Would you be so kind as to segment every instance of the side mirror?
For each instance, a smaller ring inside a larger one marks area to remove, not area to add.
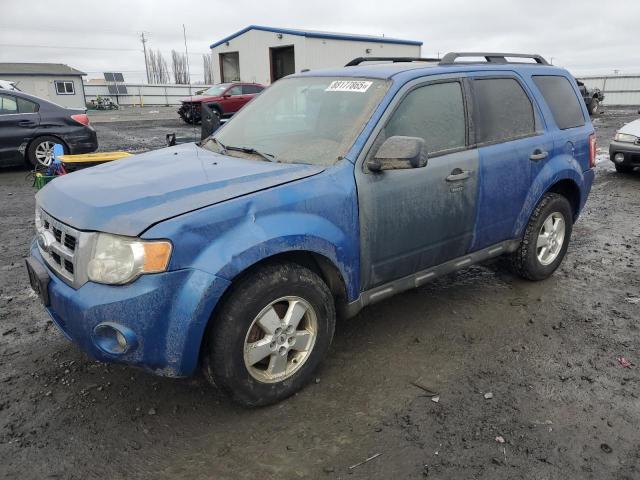
[[[424,139],[416,137],[400,136],[394,136],[385,140],[373,157],[367,161],[367,168],[373,172],[378,172],[384,170],[419,168],[423,167],[427,165],[428,156],[426,151]]]
[[[230,98],[231,96],[232,95],[228,93],[224,93],[226,94],[223,94],[223,98]]]

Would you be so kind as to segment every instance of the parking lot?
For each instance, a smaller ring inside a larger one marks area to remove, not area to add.
[[[272,407],[250,410],[236,406],[201,377],[179,380],[161,378],[127,367],[97,363],[79,351],[53,325],[29,285],[23,261],[33,234],[34,190],[26,170],[0,169],[0,360],[0,477],[13,479],[168,478],[212,479],[265,478],[356,478],[629,479],[640,479],[640,332],[637,322],[640,311],[640,273],[636,254],[640,248],[640,174],[618,175],[608,159],[608,143],[618,127],[638,117],[637,110],[610,108],[595,119],[599,148],[596,180],[584,212],[575,227],[567,258],[552,278],[540,283],[527,282],[508,273],[499,262],[470,268],[363,310],[356,318],[339,323],[331,352],[312,384],[293,397]],[[139,111],[103,112],[93,118],[102,151],[122,149],[137,152],[163,147],[167,132],[184,139],[200,133],[180,121],[173,110],[147,108]],[[624,367],[618,357],[628,359],[632,365]]]

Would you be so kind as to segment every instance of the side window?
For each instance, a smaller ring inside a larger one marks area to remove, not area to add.
[[[0,95],[0,115],[5,114],[14,114],[18,113],[18,109],[15,97],[12,96]]]
[[[34,113],[39,110],[39,106],[37,103],[21,98],[17,98],[17,104],[19,113]]]
[[[240,86],[234,86],[227,91],[226,94],[233,96],[240,95],[242,95],[242,87]]]
[[[386,138],[397,135],[419,137],[424,139],[429,154],[466,146],[466,125],[464,104],[461,84],[457,82],[448,82],[429,85],[417,88],[409,93],[402,101],[385,127]]]
[[[71,95],[75,94],[74,81],[54,81],[57,95]]]
[[[584,115],[578,99],[568,79],[562,76],[532,76],[534,82],[542,94],[552,114],[557,125],[561,129],[567,129],[585,125]]]
[[[484,79],[474,79],[475,116],[476,138],[477,143],[499,142],[534,135],[535,131],[535,120],[533,107],[529,98],[519,83],[515,79],[505,78],[488,78]]]
[[[260,92],[261,90],[262,89],[255,85],[243,85],[242,88],[242,93],[245,94],[256,94]]]

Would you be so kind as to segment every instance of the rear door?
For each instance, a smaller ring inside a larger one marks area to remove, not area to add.
[[[588,113],[570,81],[567,77],[560,75],[535,75],[531,78],[547,104],[541,107],[549,110],[545,116],[550,119],[548,127],[554,138],[555,155],[568,155],[577,161],[582,171],[589,169],[589,136],[594,131],[592,126],[588,121]],[[544,163],[539,163],[535,167],[534,176],[542,169]]]
[[[480,187],[479,191],[477,225],[472,248],[475,251],[506,240],[513,239],[518,228],[517,222],[531,186],[533,165],[542,165],[549,159],[554,147],[553,137],[545,131],[538,106],[531,100],[532,96],[526,84],[514,73],[502,71],[498,73],[486,72],[474,74],[470,80],[474,101],[474,135],[480,158]]]
[[[9,94],[0,93],[0,162],[4,164],[12,164],[21,163],[24,158],[23,154],[20,149],[25,147],[27,142],[33,137],[39,124],[38,104],[29,100]]]
[[[467,120],[467,96],[462,79],[454,78],[429,82],[419,81],[406,86],[380,122],[381,128],[367,154],[373,155],[386,138],[393,136],[407,136],[424,138],[429,157],[426,167],[401,170],[388,170],[376,173],[368,171],[360,164],[356,168],[360,218],[362,289],[368,289],[442,263],[465,254],[470,246],[475,222],[476,208],[478,158],[475,150],[469,147],[469,132]]]

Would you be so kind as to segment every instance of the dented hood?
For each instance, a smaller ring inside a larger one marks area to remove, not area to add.
[[[36,197],[38,204],[53,217],[77,229],[106,232],[124,235],[137,236],[150,226],[168,218],[244,195],[314,175],[324,171],[322,167],[300,164],[273,163],[261,160],[237,158],[214,153],[190,143],[143,154],[79,171],[57,178],[40,191]]]

